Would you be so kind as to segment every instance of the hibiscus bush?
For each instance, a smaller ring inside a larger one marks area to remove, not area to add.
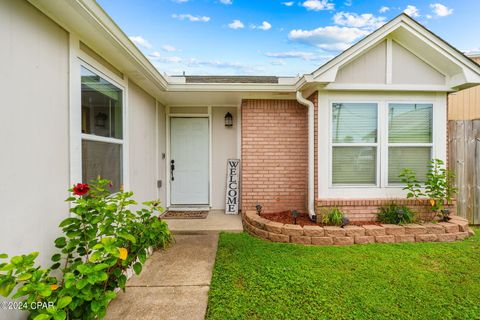
[[[71,188],[72,196],[66,200],[72,203],[71,210],[72,215],[59,223],[64,235],[55,240],[55,247],[59,250],[51,257],[52,265],[45,269],[35,265],[35,259],[39,253],[12,257],[9,261],[6,254],[0,255],[0,273],[0,296],[22,299],[20,306],[30,312],[30,318],[35,320],[91,319],[104,318],[109,301],[115,298],[117,289],[124,290],[127,279],[127,270],[132,269],[136,274],[140,273],[147,257],[149,249],[165,248],[171,240],[171,234],[166,223],[157,217],[156,213],[163,211],[158,201],[143,203],[143,207],[135,211],[130,209],[138,204],[133,199],[133,193],[121,191],[111,194],[111,181],[98,179],[89,185],[80,183]]]

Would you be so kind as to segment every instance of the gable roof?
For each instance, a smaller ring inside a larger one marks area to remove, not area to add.
[[[321,66],[305,78],[305,82],[312,82],[327,83],[335,81],[335,79],[338,69],[361,55],[388,37],[395,33],[399,35],[403,33],[408,43],[416,40],[425,44],[423,50],[431,50],[431,55],[440,61],[427,60],[428,64],[437,64],[440,69],[442,64],[451,64],[449,72],[444,72],[449,77],[450,81],[449,85],[453,88],[459,88],[480,83],[480,65],[470,59],[460,51],[422,25],[406,14],[402,13],[384,25]],[[419,52],[414,52],[421,58],[422,55],[420,49]],[[461,70],[461,72],[454,74],[453,69]]]

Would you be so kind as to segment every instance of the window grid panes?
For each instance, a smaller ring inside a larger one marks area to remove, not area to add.
[[[97,74],[82,66],[81,69],[81,121],[82,143],[82,179],[84,183],[88,183],[95,179],[99,176],[104,179],[112,180],[112,191],[119,191],[123,183],[123,91],[119,88]]]
[[[377,180],[378,122],[378,105],[375,103],[333,103],[332,110],[332,185],[377,185]]]

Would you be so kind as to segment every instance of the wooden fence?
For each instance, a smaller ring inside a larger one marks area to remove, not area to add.
[[[448,123],[449,136],[448,147],[449,168],[455,172],[456,178],[455,184],[458,189],[457,202],[457,211],[458,215],[467,218],[471,224],[480,224],[480,120],[450,120]]]

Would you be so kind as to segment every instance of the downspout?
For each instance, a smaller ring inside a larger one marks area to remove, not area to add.
[[[309,216],[312,221],[316,221],[316,214],[314,208],[314,103],[304,97],[300,91],[296,91],[296,98],[299,103],[306,106],[308,109],[308,194],[307,198],[308,204],[308,212]]]

